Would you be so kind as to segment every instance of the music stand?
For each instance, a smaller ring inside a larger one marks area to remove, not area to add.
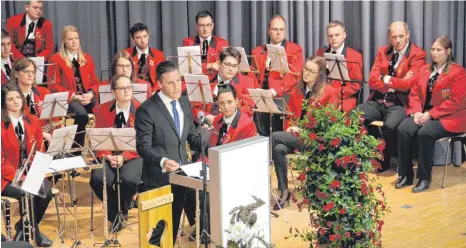
[[[202,107],[204,112],[207,104],[215,102],[213,100],[212,93],[209,80],[206,75],[198,75],[186,74],[185,79],[187,90],[188,98],[190,102],[202,103]]]
[[[112,151],[119,155],[124,151],[136,151],[136,132],[134,128],[89,128],[89,144],[92,150],[97,151]],[[139,236],[131,230],[126,223],[121,207],[120,184],[121,184],[120,179],[119,165],[117,165],[116,172],[117,177],[116,182],[118,205],[118,212],[112,226],[111,232],[115,235],[113,239],[108,239],[107,224],[108,219],[104,221],[104,233],[107,235],[102,247],[107,247],[112,245],[120,247],[121,245],[118,239],[118,233],[117,231],[118,225],[126,226],[134,235]],[[104,192],[106,196],[106,177],[105,171],[106,169],[103,165],[104,181]],[[104,199],[104,200],[105,207],[107,199]],[[105,209],[106,213],[109,210]]]
[[[40,86],[44,85],[52,84],[56,83],[56,75],[54,72],[53,76],[50,76],[45,73],[45,68],[49,66],[52,66],[57,67],[57,64],[55,63],[44,63],[43,59],[42,62],[37,63],[36,80],[36,85]],[[37,83],[38,76],[43,79],[43,76],[45,75],[46,82]],[[37,57],[35,58],[39,58],[41,57]],[[33,58],[28,58],[31,59]]]
[[[69,92],[59,92],[61,93],[56,93],[48,94],[44,97],[44,101],[42,107],[42,108],[39,119],[46,119],[50,122],[52,122],[52,118],[55,117],[65,117],[70,116],[67,114],[68,106],[68,98]]]
[[[340,109],[343,113],[344,88],[347,82],[363,84],[365,80],[354,80],[349,77],[349,73],[347,63],[356,63],[360,68],[360,63],[356,62],[347,61],[344,56],[340,54],[324,53],[324,57],[326,58],[327,64],[327,68],[329,68],[329,75],[326,79],[340,81],[341,85],[340,94]],[[362,72],[362,67],[361,70]]]
[[[269,129],[270,135],[269,139],[269,143],[270,165],[275,167],[273,160],[272,153],[273,149],[272,144],[272,135],[273,123],[272,119],[274,114],[283,115],[287,115],[292,114],[289,109],[284,98],[273,98],[272,94],[269,90],[257,89],[248,89],[250,95],[249,96],[254,100],[256,108],[252,111],[256,112],[268,114],[270,115],[269,120],[270,124]],[[271,190],[273,196],[278,203],[279,201],[278,196]],[[278,214],[271,212],[274,216],[278,217]],[[285,216],[286,221],[289,222],[287,217]],[[270,186],[272,190],[272,185],[270,185]]]
[[[201,52],[199,48],[199,46],[189,46],[185,47],[179,47],[177,48],[178,56],[169,56],[172,57],[177,57],[178,59],[178,66],[180,73],[181,76],[184,76],[186,74],[198,74],[196,75],[202,74],[202,63]]]

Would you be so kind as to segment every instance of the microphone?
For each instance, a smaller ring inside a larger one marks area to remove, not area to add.
[[[204,125],[204,124],[208,126],[210,128],[212,127],[212,123],[210,123],[210,122],[206,117],[204,112],[200,111],[198,114],[198,122],[200,126]]]

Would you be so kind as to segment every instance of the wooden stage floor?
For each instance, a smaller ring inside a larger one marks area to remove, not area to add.
[[[401,247],[405,248],[414,247],[418,248],[433,247],[440,247],[453,248],[466,247],[466,162],[460,168],[449,166],[447,173],[447,181],[445,189],[441,189],[441,183],[443,172],[443,167],[433,167],[433,182],[431,188],[426,192],[418,194],[411,193],[411,188],[395,190],[393,185],[396,178],[394,169],[380,174],[379,178],[386,193],[391,212],[384,218],[385,224],[383,231],[383,246],[396,248]],[[85,172],[82,177],[77,178],[78,216],[79,236],[85,247],[93,247],[94,243],[103,241],[103,215],[100,201],[95,197],[94,207],[95,213],[94,219],[95,230],[90,233],[90,188],[88,183],[90,172]],[[295,227],[301,230],[307,227],[307,211],[299,212],[294,204],[279,213],[280,217],[272,219],[272,240],[276,247],[296,248],[307,247],[306,243],[294,238],[285,239],[289,234],[289,227]],[[52,239],[57,239],[57,219],[54,206],[52,201],[41,225],[41,230]],[[74,224],[72,217],[67,215],[67,231],[65,235],[65,243],[55,240],[53,247],[70,247],[74,236]],[[138,238],[125,228],[118,237],[123,247],[138,247]],[[129,223],[137,222],[137,209],[131,209],[129,217]],[[181,241],[181,247],[195,247],[195,242],[189,242],[185,236]],[[137,233],[137,224],[133,224],[129,227]],[[186,227],[188,232],[192,232],[192,228]],[[291,179],[289,187],[294,187]],[[16,222],[18,218],[13,218],[12,223]],[[285,219],[285,215],[289,219],[288,224]],[[2,233],[4,233],[4,227],[2,223]]]

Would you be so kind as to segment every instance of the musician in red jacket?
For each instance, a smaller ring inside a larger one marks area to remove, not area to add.
[[[293,133],[299,133],[300,131],[298,127],[290,125],[291,119],[302,119],[306,118],[306,109],[302,109],[303,101],[312,102],[318,101],[321,105],[332,104],[337,104],[336,90],[327,83],[326,66],[326,62],[325,58],[318,56],[307,58],[303,71],[302,78],[298,85],[292,93],[290,97],[290,103],[289,108],[294,114],[286,120],[285,131],[280,131],[272,133],[272,145],[273,159],[278,183],[278,187],[281,192],[280,199],[274,206],[274,210],[280,210],[289,204],[290,192],[288,189],[287,170],[287,162],[286,155],[292,153],[295,149],[302,150],[304,146],[303,142],[296,137]]]
[[[183,46],[199,46],[201,50],[202,58],[202,63],[203,73],[213,70],[214,71],[219,71],[220,66],[219,61],[219,56],[223,49],[230,46],[229,45],[228,41],[217,36],[213,36],[214,23],[214,19],[212,15],[209,11],[205,10],[197,13],[196,18],[196,27],[197,35],[193,37],[187,37],[183,39]]]
[[[17,170],[28,159],[29,155],[41,150],[42,138],[42,131],[40,122],[35,116],[30,114],[25,111],[25,99],[17,85],[10,83],[2,86],[1,103],[1,117],[2,121],[1,136],[2,153],[1,154],[1,178],[2,196],[8,196],[19,200],[20,204],[20,209],[22,209],[22,202],[23,192],[17,188],[11,185]],[[34,197],[34,205],[35,231],[34,235],[36,244],[41,247],[49,247],[53,244],[49,238],[39,232],[39,224],[44,215],[52,196],[50,188],[50,184],[46,178],[43,181],[44,188],[48,190],[45,198],[39,197]],[[16,232],[14,240],[19,241],[23,241],[23,222],[20,220],[15,226]],[[31,220],[30,215],[27,219]]]
[[[256,136],[257,134],[256,128],[251,116],[241,111],[238,107],[238,101],[236,89],[230,84],[218,85],[218,96],[217,100],[221,114],[215,117],[212,123],[215,130],[210,138],[210,147],[212,147],[229,143]]]
[[[142,161],[137,152],[127,152],[118,153],[111,151],[106,151],[97,153],[97,157],[106,160],[106,177],[108,216],[108,221],[113,223],[112,230],[120,230],[121,226],[116,219],[118,211],[118,200],[116,188],[114,185],[116,181],[116,168],[120,168],[120,179],[121,209],[126,217],[133,197],[137,192],[137,187],[141,181],[142,165]],[[140,103],[132,98],[132,82],[130,78],[122,74],[116,75],[111,79],[111,87],[115,100],[107,102],[101,105],[96,115],[96,128],[134,128],[135,112]],[[92,170],[90,181],[90,185],[94,192],[101,201],[103,200],[103,173],[102,169]]]
[[[121,51],[116,53],[113,58],[110,72],[111,72],[110,76],[123,75],[129,77],[134,84],[143,84],[147,85],[147,100],[152,94],[152,85],[148,82],[141,79],[137,77],[133,60],[130,54],[125,51]],[[100,83],[97,92],[96,99],[97,103],[94,108],[93,112],[97,112],[98,106],[101,104],[100,99],[100,86],[105,85],[110,85],[110,80],[105,80]],[[138,99],[133,98],[136,100]],[[134,92],[133,95],[134,98]]]
[[[360,81],[364,80],[362,72],[363,66],[362,54],[354,49],[351,48],[345,44],[346,37],[345,26],[341,21],[333,20],[326,26],[327,38],[330,47],[324,47],[315,52],[319,56],[324,56],[324,53],[340,54],[346,57],[345,59],[350,79]],[[343,86],[343,82],[339,80],[332,80],[331,84],[337,91],[340,106],[343,100],[343,111],[349,111],[355,108],[357,104],[357,94],[361,88],[362,84],[354,82],[346,82]],[[338,71],[336,66],[333,68],[328,68]],[[341,94],[341,90],[343,87],[343,97]]]
[[[452,49],[452,43],[447,36],[438,36],[431,47],[432,64],[423,66],[413,78],[416,82],[410,92],[407,116],[398,127],[398,157],[400,162],[399,177],[395,187],[400,188],[413,184],[414,174],[412,160],[412,147],[418,138],[420,146],[418,158],[419,158],[416,176],[419,180],[412,190],[415,193],[428,189],[431,183],[434,144],[437,139],[454,136],[466,132],[466,69],[453,62]]]
[[[7,19],[6,30],[10,35],[14,45],[12,48],[13,53],[16,58],[29,57],[44,57],[46,61],[53,53],[55,48],[52,23],[42,16],[43,2],[41,1],[28,1],[25,6],[25,13],[13,16]]]
[[[137,74],[137,77],[141,79],[150,83],[152,87],[152,91],[155,92],[159,90],[160,88],[157,82],[156,75],[156,68],[159,63],[165,60],[165,57],[163,52],[157,49],[149,47],[149,40],[150,36],[148,28],[145,24],[139,23],[135,23],[130,30],[131,41],[135,44],[134,46],[126,49],[126,51],[132,56],[135,67],[134,70]]]
[[[74,115],[75,122],[78,126],[77,130],[78,134],[75,137],[75,142],[82,146],[84,145],[85,135],[84,131],[89,119],[87,114],[92,112],[93,106],[95,106],[95,95],[97,91],[98,82],[93,61],[92,56],[82,51],[79,38],[79,31],[73,26],[69,25],[64,27],[62,31],[60,50],[50,58],[49,63],[56,63],[56,66],[50,66],[47,73],[49,78],[55,78],[55,83],[49,86],[52,93],[63,92],[69,92],[69,103],[68,112],[76,114]],[[75,148],[77,144],[73,144]]]
[[[285,50],[290,72],[286,73],[282,73],[277,71],[270,71],[271,61],[277,59],[277,58],[270,57],[265,44],[257,47],[252,50],[253,59],[252,66],[257,68],[259,70],[259,74],[252,75],[255,83],[255,88],[270,89],[274,97],[282,97],[285,95],[290,93],[297,84],[300,78],[300,73],[303,66],[303,55],[302,48],[297,44],[285,39],[286,33],[286,23],[284,18],[279,15],[274,15],[269,22],[268,32],[271,45],[283,46]],[[260,134],[265,136],[269,136],[269,114],[258,114],[256,122],[261,123],[258,125]],[[273,131],[278,131],[283,129],[283,120],[275,114],[273,122]]]
[[[12,43],[9,34],[3,29],[2,28],[1,39],[1,85],[3,85],[9,82],[14,61],[11,52]]]
[[[218,87],[221,85],[229,85],[233,86],[238,97],[238,103],[241,109],[241,112],[251,117],[253,113],[252,110],[254,103],[250,98],[245,97],[245,95],[249,95],[248,88],[255,88],[251,78],[238,73],[239,64],[241,60],[241,53],[235,48],[230,47],[220,52],[220,61],[219,72],[211,76],[210,83],[211,81],[210,87],[213,94],[214,103],[208,104],[204,107],[201,103],[192,103],[192,112],[194,117],[197,118],[204,116],[212,123],[214,122],[214,118],[220,113],[217,100],[218,94]]]
[[[389,27],[389,39],[391,44],[382,47],[378,49],[375,61],[370,73],[369,86],[372,91],[367,102],[358,106],[358,109],[363,112],[366,119],[365,124],[368,127],[370,134],[375,135],[379,132],[368,125],[373,121],[383,120],[384,124],[382,130],[385,141],[387,145],[384,151],[384,159],[379,172],[387,170],[390,166],[391,155],[396,152],[396,130],[398,126],[403,120],[405,116],[408,103],[408,95],[411,87],[409,79],[425,64],[426,53],[420,48],[414,44],[409,39],[409,35],[408,25],[404,22],[393,22]]]

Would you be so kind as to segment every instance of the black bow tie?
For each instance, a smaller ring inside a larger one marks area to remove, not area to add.
[[[126,122],[125,117],[123,112],[119,112],[116,117],[114,123],[117,128],[121,128],[125,126],[126,124]]]
[[[24,133],[22,126],[20,122],[18,122],[17,126],[15,128],[15,132],[17,136],[20,141],[22,140],[22,136]]]
[[[330,53],[335,54],[336,54],[336,51],[335,50]]]

